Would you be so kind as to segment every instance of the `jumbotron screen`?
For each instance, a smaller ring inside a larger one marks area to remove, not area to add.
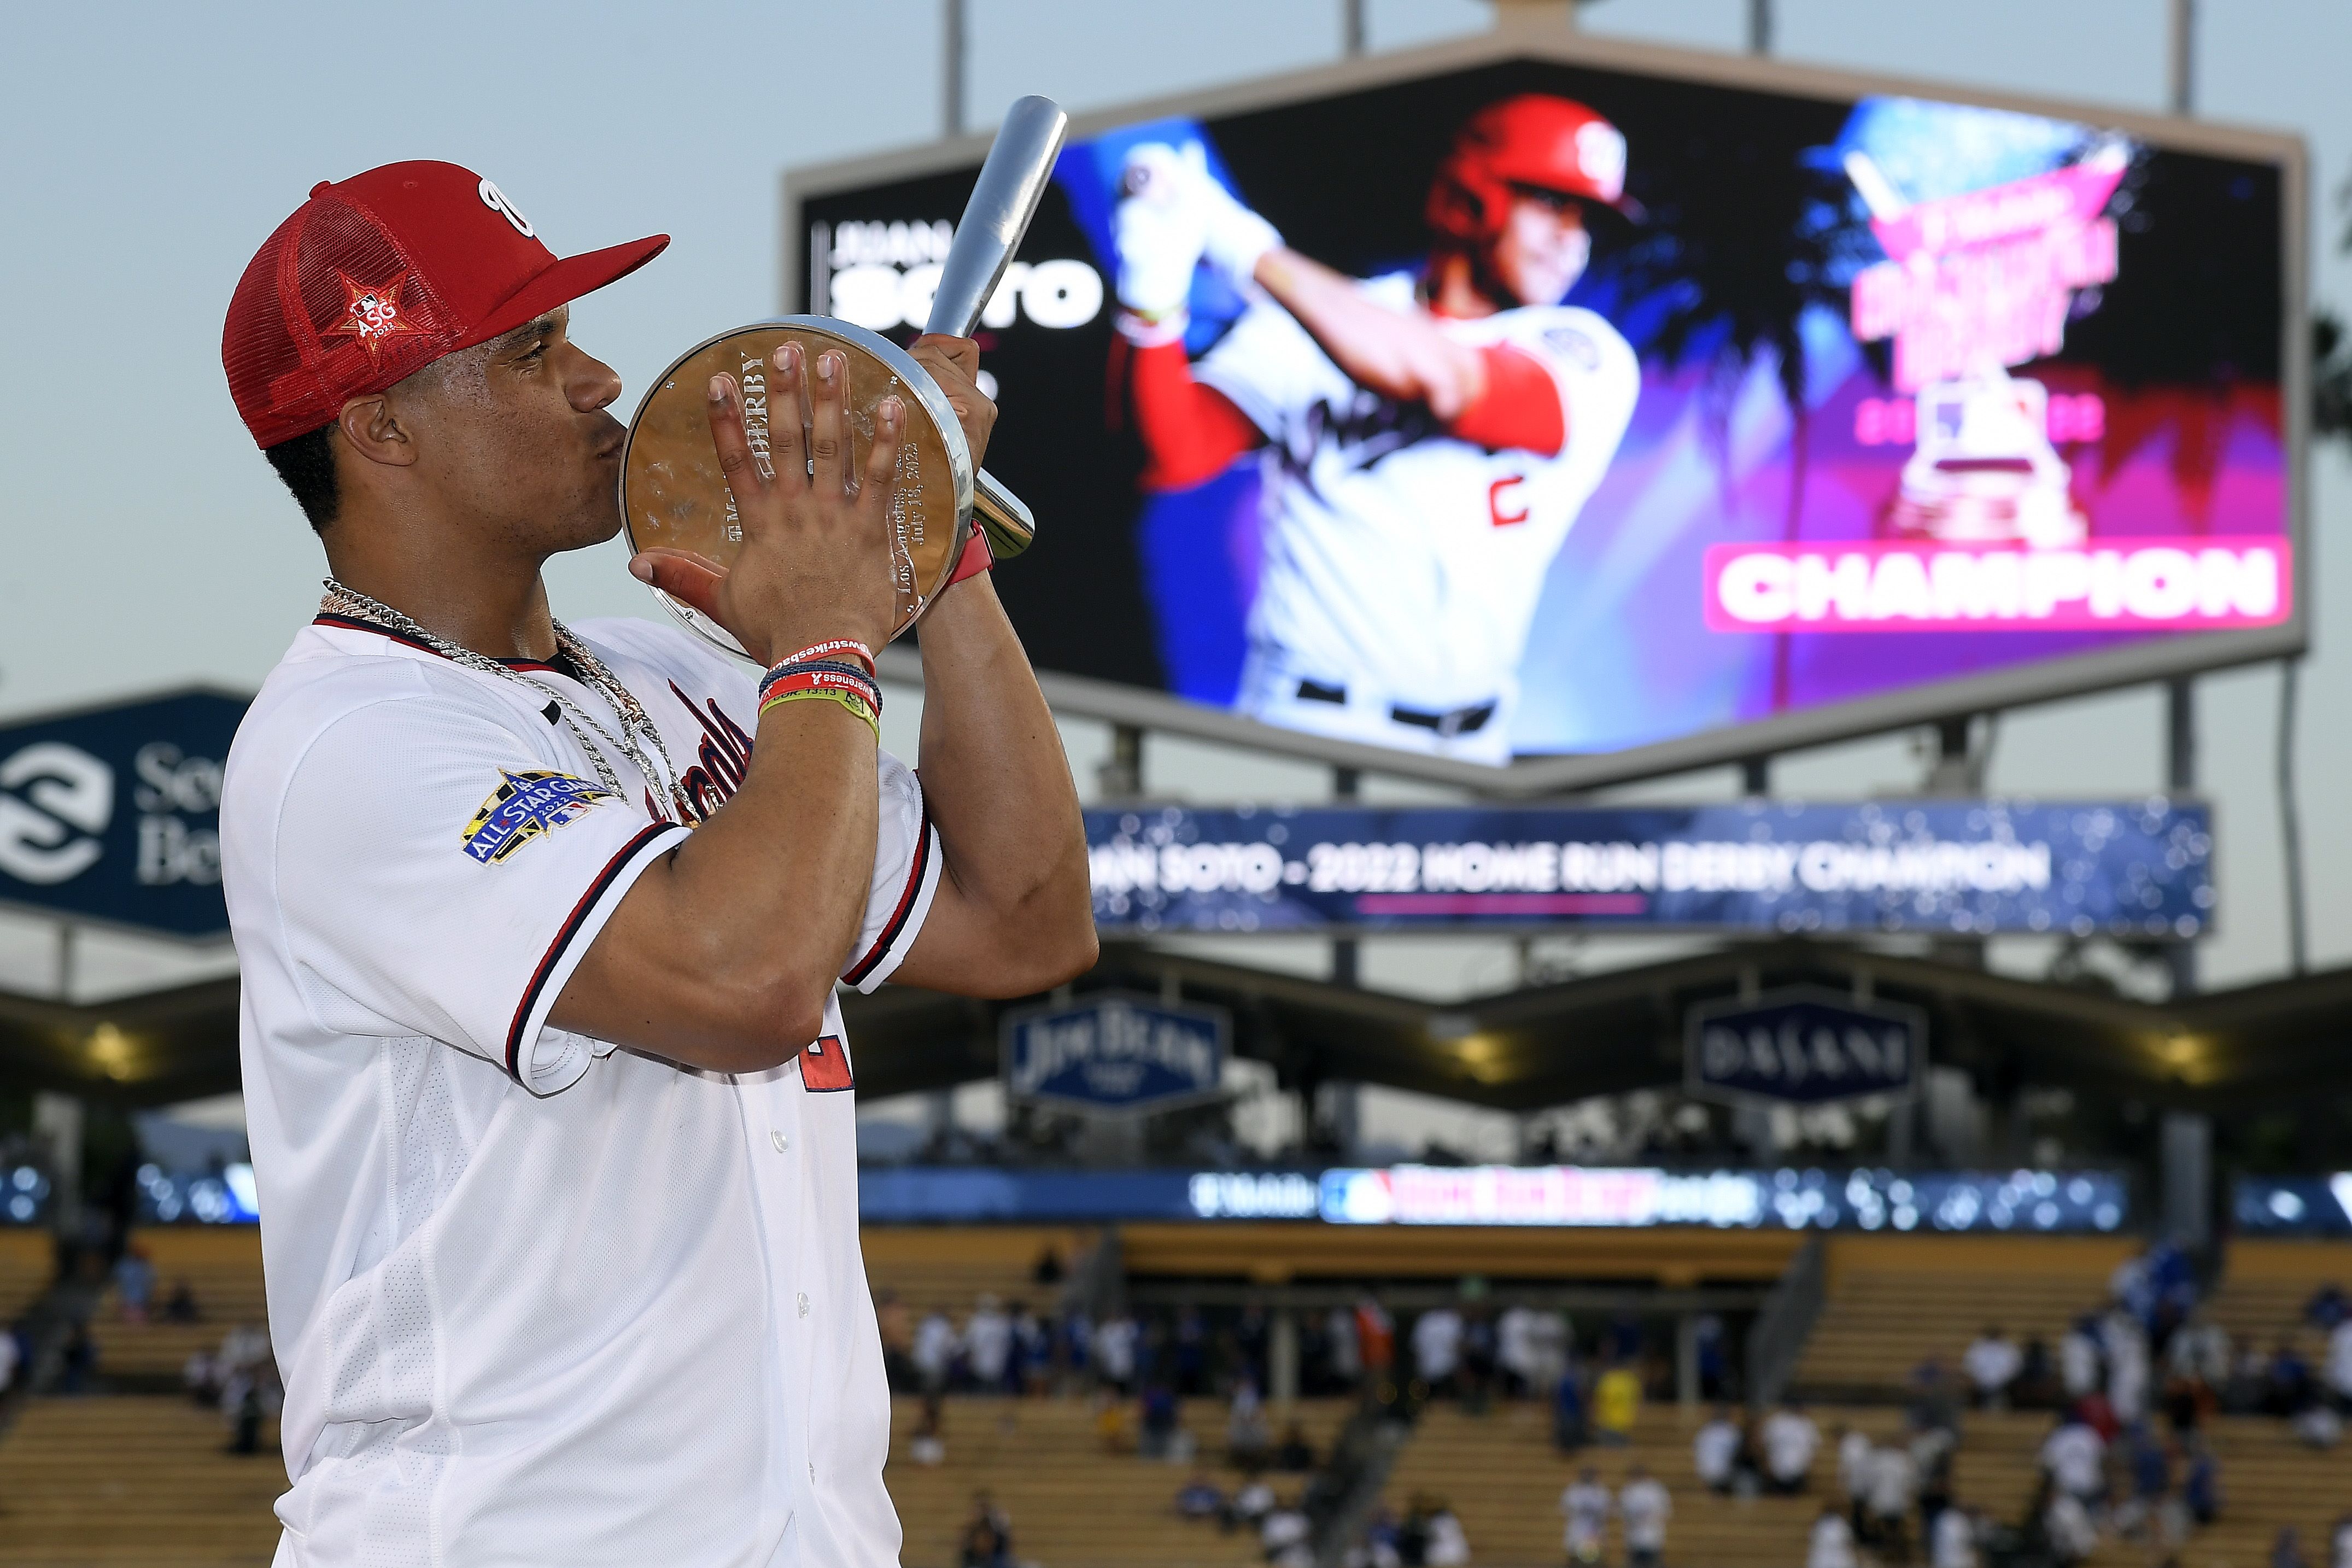
[[[2284,403],[2284,233],[2300,171],[2287,144],[2248,159],[2181,150],[2099,123],[1903,95],[1810,96],[1550,60],[1515,58],[1231,112],[1082,125],[979,335],[1003,413],[986,462],[1039,516],[1039,545],[997,580],[1035,662],[1295,731],[1470,761],[1633,752],[1714,735],[1727,757],[1755,749],[1740,728],[1791,716],[1851,714],[1853,731],[1949,706],[1955,690],[2011,701],[2148,676],[2162,661],[2097,657],[2203,640],[2218,662],[2294,628],[2293,427]],[[976,163],[907,178],[795,180],[796,308],[837,315],[905,341],[922,321]]]

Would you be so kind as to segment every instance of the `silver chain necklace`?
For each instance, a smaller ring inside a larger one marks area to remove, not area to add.
[[[630,759],[650,786],[667,793],[683,823],[694,820],[697,814],[684,795],[679,774],[656,726],[634,695],[565,625],[551,622],[558,648],[614,709],[620,727],[617,735],[557,689],[493,658],[436,635],[404,614],[331,577],[323,580],[322,611],[370,623],[418,641],[454,664],[520,684],[546,694],[591,760],[601,784],[618,798],[628,795],[596,739]]]

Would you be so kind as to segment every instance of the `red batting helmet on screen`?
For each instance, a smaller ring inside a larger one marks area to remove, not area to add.
[[[1621,132],[1582,103],[1549,94],[1522,94],[1486,106],[1463,127],[1433,186],[1425,215],[1433,228],[1455,239],[1484,242],[1501,234],[1513,186],[1528,186],[1570,195],[1633,216],[1639,210],[1623,194],[1627,146]]]

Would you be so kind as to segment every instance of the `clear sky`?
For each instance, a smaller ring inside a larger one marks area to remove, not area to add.
[[[656,265],[578,306],[574,331],[638,389],[683,345],[776,307],[778,174],[786,166],[924,142],[940,132],[939,0],[559,5],[418,0],[356,10],[283,4],[40,5],[14,10],[0,72],[5,246],[0,249],[0,437],[8,553],[0,576],[0,717],[197,679],[251,688],[313,606],[321,563],[313,542],[235,417],[217,361],[221,314],[245,261],[315,182],[399,158],[445,157],[488,174],[563,251],[667,230],[676,243]],[[1042,90],[1076,110],[1328,61],[1341,44],[1339,0],[971,0],[971,117],[984,125],[1019,93]],[[2165,0],[1972,0],[1965,5],[1780,0],[1776,53],[1801,61],[2155,110],[2166,95]],[[2352,166],[2343,76],[2352,60],[2352,6],[2342,0],[2206,0],[2200,34],[2199,111],[2304,133],[2316,158],[2315,294],[2352,307],[2352,268],[2321,242],[2343,223],[2333,195]],[[2223,902],[2207,967],[2219,984],[2278,971],[2285,958],[2272,768],[2276,678],[2263,669],[2203,682],[2204,774],[2218,803]],[[2352,563],[2332,544],[2352,510],[2352,470],[2332,451],[2316,459],[2318,650],[2306,680],[2301,770],[2318,962],[2352,961],[2352,826],[2336,797],[2352,759]],[[2046,795],[2149,791],[2163,778],[2158,698],[2144,691],[2014,714],[2001,728],[1994,786]],[[1584,12],[1591,30],[1721,50],[1744,47],[1748,0],[1599,0]],[[1315,770],[1155,742],[1153,783],[1202,800],[1320,791]],[[1819,752],[1782,766],[1780,787],[1826,799],[1910,786],[1920,769],[1901,737]],[[1440,990],[1506,981],[1496,944],[1380,944],[1370,977]],[[551,574],[561,615],[652,614],[614,544],[556,564]],[[1379,51],[1486,28],[1493,12],[1478,0],[1372,0],[1370,43]],[[1072,751],[1088,782],[1101,731],[1072,724]],[[1722,773],[1629,793],[1727,793]]]

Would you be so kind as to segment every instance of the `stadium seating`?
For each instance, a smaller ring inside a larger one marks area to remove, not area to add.
[[[919,1401],[903,1398],[895,1404],[891,1456],[885,1478],[905,1528],[902,1561],[909,1568],[953,1568],[976,1492],[984,1489],[1009,1517],[1017,1559],[1059,1568],[1171,1568],[1263,1563],[1255,1537],[1244,1531],[1224,1534],[1213,1522],[1184,1521],[1174,1513],[1173,1497],[1192,1473],[1189,1467],[1106,1452],[1091,1405],[1079,1399],[1023,1400],[960,1397],[948,1399],[942,1426],[946,1458],[936,1467],[915,1464],[907,1448],[919,1418]],[[1186,1401],[1182,1422],[1217,1485],[1230,1492],[1239,1478],[1221,1464],[1225,1410],[1216,1400]],[[1305,1401],[1297,1412],[1319,1452],[1326,1451],[1350,1410],[1344,1401]],[[1304,1478],[1274,1477],[1278,1496],[1296,1498]]]
[[[286,1486],[273,1431],[266,1431],[260,1454],[236,1458],[222,1451],[228,1435],[219,1415],[168,1395],[34,1399],[0,1445],[0,1568],[260,1568],[270,1561],[279,1533],[270,1505]]]
[[[2319,1287],[2329,1282],[2352,1289],[2352,1244],[2302,1241],[2241,1240],[2230,1247],[2228,1270],[2212,1296],[2208,1310],[2239,1345],[2252,1344],[2266,1350],[2283,1340],[2292,1341],[2315,1356],[2324,1352],[2321,1336],[2303,1323],[2302,1310]]]
[[[148,1322],[125,1321],[115,1293],[110,1287],[90,1325],[101,1373],[107,1376],[145,1379],[177,1378],[192,1352],[216,1352],[228,1331],[240,1324],[266,1325],[259,1233],[251,1226],[147,1227],[132,1233],[131,1243],[143,1248],[155,1268],[156,1283]],[[188,1279],[203,1317],[194,1325],[158,1321],[163,1303],[181,1279]]]
[[[1821,1398],[1881,1398],[1905,1390],[1916,1368],[1932,1357],[1957,1379],[1960,1352],[1988,1325],[1998,1324],[2019,1342],[2039,1335],[2054,1348],[2074,1319],[2105,1306],[2111,1273],[2140,1246],[2130,1238],[1948,1236],[1838,1236],[1827,1242],[1825,1302],[1792,1382],[1796,1389]]]
[[[1052,1307],[1058,1287],[1035,1284],[1034,1268],[1047,1251],[1058,1256],[1065,1273],[1076,1267],[1097,1239],[1093,1233],[1064,1227],[1014,1226],[866,1226],[861,1230],[860,1241],[870,1285],[877,1297],[892,1289],[916,1315],[936,1308],[961,1321],[982,1293],[994,1294],[1006,1303],[1024,1300],[1038,1310]]]
[[[39,1229],[0,1228],[0,1328],[15,1322],[49,1285],[53,1274],[54,1245],[48,1234]]]

